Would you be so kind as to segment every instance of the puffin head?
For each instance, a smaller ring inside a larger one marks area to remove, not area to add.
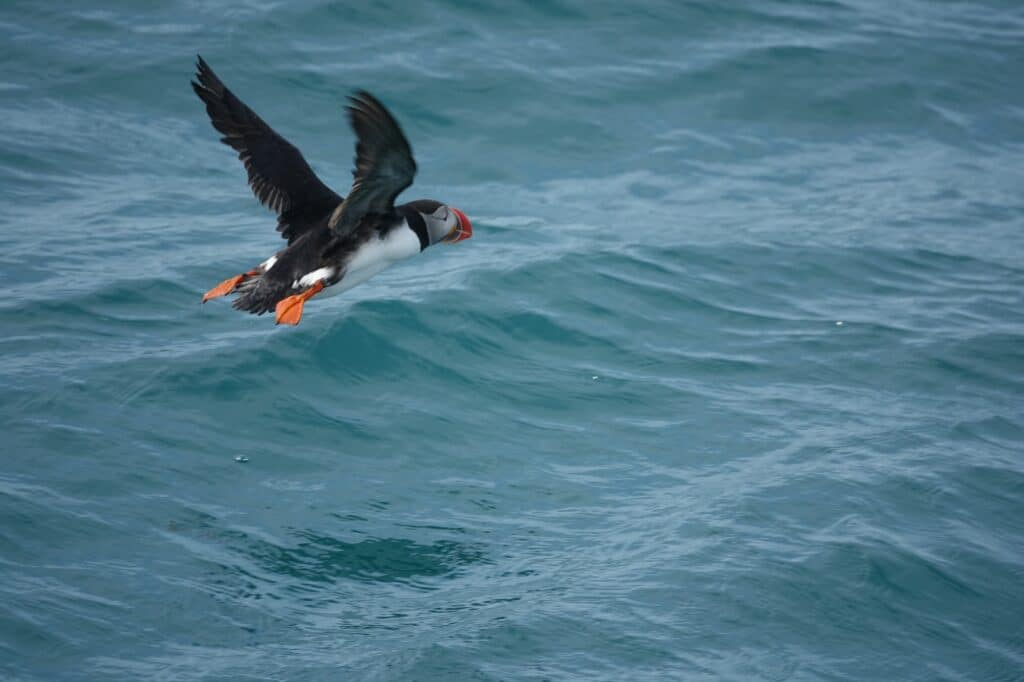
[[[408,204],[417,211],[423,219],[426,226],[430,245],[441,243],[451,244],[468,239],[472,236],[472,224],[466,215],[458,209],[432,200],[418,200]]]

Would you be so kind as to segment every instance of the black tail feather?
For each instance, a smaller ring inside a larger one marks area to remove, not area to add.
[[[262,277],[255,277],[240,284],[236,290],[237,296],[232,305],[236,309],[254,314],[261,315],[274,310],[278,302],[289,295],[292,288],[285,283]]]

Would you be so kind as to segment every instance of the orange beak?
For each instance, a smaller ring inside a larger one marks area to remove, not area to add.
[[[472,236],[472,224],[466,215],[458,209],[450,207],[455,214],[458,220],[458,224],[453,230],[451,234],[445,241],[449,243],[455,243],[463,240],[468,239]]]

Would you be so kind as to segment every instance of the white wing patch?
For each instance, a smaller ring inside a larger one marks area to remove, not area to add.
[[[293,283],[293,288],[306,288],[310,287],[320,280],[330,279],[336,273],[336,268],[332,267],[324,267],[313,271],[305,275],[300,279]]]

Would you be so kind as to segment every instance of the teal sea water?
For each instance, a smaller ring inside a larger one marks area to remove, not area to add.
[[[605,3],[570,1],[370,3],[286,2],[203,3],[169,0],[154,7],[86,0],[70,4],[6,1],[0,10],[0,678],[14,680],[644,680],[650,679],[1011,680],[1024,674],[1024,8],[1012,1],[859,0]],[[428,251],[339,298],[312,302],[294,330],[199,299],[208,287],[279,249],[273,217],[250,196],[240,163],[218,140],[188,83],[197,52],[340,192],[349,184],[353,141],[341,111],[346,93],[366,87],[393,108],[413,143],[421,173],[406,198],[439,197],[474,218],[473,240]]]

